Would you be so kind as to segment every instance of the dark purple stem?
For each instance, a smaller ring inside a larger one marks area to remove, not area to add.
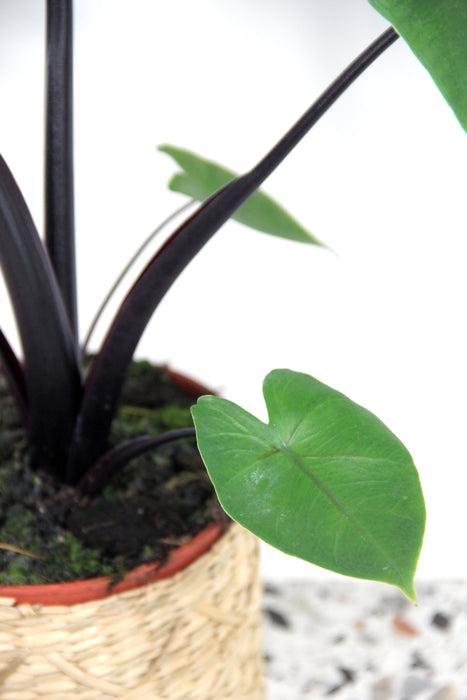
[[[125,299],[89,372],[70,456],[68,476],[71,481],[78,480],[93,463],[105,452],[112,420],[115,413],[122,386],[139,340],[154,311],[178,276],[206,243],[232,215],[257,189],[332,105],[381,53],[385,51],[399,36],[391,27],[373,43],[341,74],[259,164],[246,174],[233,180],[203,203],[195,213],[172,234],[146,267]]]
[[[47,61],[46,84],[46,135],[45,158],[45,233],[46,245],[64,302],[73,334],[78,337],[76,273],[75,266],[74,203],[73,147],[73,79],[72,0],[47,0]]]
[[[78,489],[83,495],[92,496],[99,492],[106,483],[123,467],[130,461],[139,456],[164,444],[184,438],[196,438],[196,433],[194,428],[183,428],[164,433],[157,436],[143,436],[124,442],[108,452],[96,462],[96,463],[85,475],[78,485]]]

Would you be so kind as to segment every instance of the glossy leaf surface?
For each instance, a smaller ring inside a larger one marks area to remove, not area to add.
[[[380,581],[396,585],[411,599],[415,599],[413,580],[423,538],[425,519],[424,501],[417,472],[406,448],[378,418],[343,395],[307,375],[287,370],[274,370],[265,379],[263,388],[270,424],[265,424],[232,402],[213,396],[201,397],[192,409],[200,451],[221,503],[230,516],[274,547],[323,567],[349,576]]]
[[[456,115],[463,128],[467,129],[467,0],[370,0],[371,5],[390,22],[409,45],[416,56],[430,73],[433,79]]]
[[[169,183],[169,189],[188,196],[198,201],[203,201],[216,191],[235,178],[237,174],[215,163],[189,151],[168,145],[159,146],[160,151],[172,157],[184,171],[174,175]],[[257,191],[232,217],[236,221],[259,231],[291,240],[318,245],[324,245],[310,233],[273,199],[261,191]]]

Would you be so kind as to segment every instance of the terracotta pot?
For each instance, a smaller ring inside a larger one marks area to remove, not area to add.
[[[170,554],[166,563],[161,567],[155,562],[141,565],[126,574],[122,580],[112,586],[110,576],[61,583],[0,586],[0,598],[7,598],[12,597],[19,603],[50,605],[71,605],[104,598],[108,596],[130,590],[169,577],[185,568],[208,550],[223,533],[223,529],[218,523],[213,523],[203,530],[189,542],[173,550]]]
[[[173,700],[263,700],[260,597],[261,591],[257,539],[235,523],[225,530],[214,522],[187,543],[172,551],[164,565],[145,564],[128,573],[120,582],[112,586],[109,577],[66,583],[36,585],[0,586],[0,697],[4,700],[20,700],[76,698],[94,700],[117,697],[134,698],[169,698]],[[193,397],[212,392],[184,375],[170,372],[176,383]]]

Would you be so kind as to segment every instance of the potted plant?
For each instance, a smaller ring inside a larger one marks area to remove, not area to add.
[[[21,337],[23,357],[18,359],[4,335],[0,335],[1,364],[11,395],[2,388],[2,448],[10,469],[3,469],[0,494],[7,494],[0,517],[2,575],[9,570],[0,587],[0,687],[5,700],[43,695],[61,697],[262,698],[258,636],[258,581],[251,578],[257,564],[257,542],[242,526],[285,551],[340,573],[392,583],[414,599],[413,579],[423,537],[425,512],[418,476],[408,451],[376,417],[341,394],[304,374],[279,369],[267,376],[263,386],[270,419],[268,426],[225,399],[203,395],[191,409],[200,453],[225,511],[240,524],[231,526],[206,495],[207,509],[214,509],[213,520],[193,540],[127,573],[129,559],[119,560],[111,572],[99,549],[88,545],[95,539],[95,521],[121,510],[124,531],[135,518],[132,499],[139,478],[142,490],[153,487],[138,516],[156,500],[153,460],[129,470],[128,463],[168,444],[195,436],[186,416],[163,415],[144,403],[154,384],[182,384],[185,395],[208,394],[201,386],[133,361],[136,345],[152,314],[178,275],[209,239],[236,212],[246,222],[290,238],[317,243],[256,190],[335,101],[370,64],[399,37],[391,27],[356,59],[257,166],[240,178],[182,149],[164,147],[185,171],[171,185],[203,203],[162,245],[128,292],[97,355],[88,357],[78,339],[74,258],[71,66],[71,1],[48,0],[48,23],[45,245],[41,241],[18,186],[3,160],[0,164],[0,258]],[[35,502],[41,516],[53,509],[61,519],[61,568],[68,578],[76,560],[84,571],[104,566],[99,577],[81,582],[27,583],[26,590],[20,584],[37,570],[43,578],[48,565],[48,544],[17,540],[10,535],[28,529],[10,495],[16,492],[19,504]],[[410,16],[400,12],[400,3],[387,3],[388,17],[410,42],[430,13],[420,8]],[[179,466],[164,484],[164,498],[156,501],[159,516],[169,492],[194,481],[207,483],[195,467],[179,468],[187,454],[172,455]],[[181,531],[160,538],[167,549],[188,537],[182,517]],[[456,108],[460,99],[448,88],[445,92]],[[64,597],[63,588],[81,591],[72,599]],[[435,16],[436,25],[458,26],[450,15],[451,24]],[[150,540],[142,558],[155,558]],[[443,36],[443,50],[449,55],[450,37]],[[77,535],[82,530],[88,546],[83,548]],[[440,62],[437,56],[430,66],[436,75]]]

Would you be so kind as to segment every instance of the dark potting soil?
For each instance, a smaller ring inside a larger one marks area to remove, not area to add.
[[[14,400],[8,393],[4,379],[0,376],[0,584],[43,583],[70,581],[111,574],[119,578],[128,570],[142,563],[156,560],[165,561],[171,549],[187,541],[214,520],[226,521],[193,440],[186,439],[164,445],[133,460],[114,476],[97,497],[83,498],[72,487],[59,484],[47,474],[32,469],[27,447],[26,435]],[[123,392],[120,410],[112,429],[111,444],[115,445],[133,437],[146,434],[154,435],[177,428],[192,427],[190,405],[195,402],[177,387],[166,370],[142,361],[133,364]]]

